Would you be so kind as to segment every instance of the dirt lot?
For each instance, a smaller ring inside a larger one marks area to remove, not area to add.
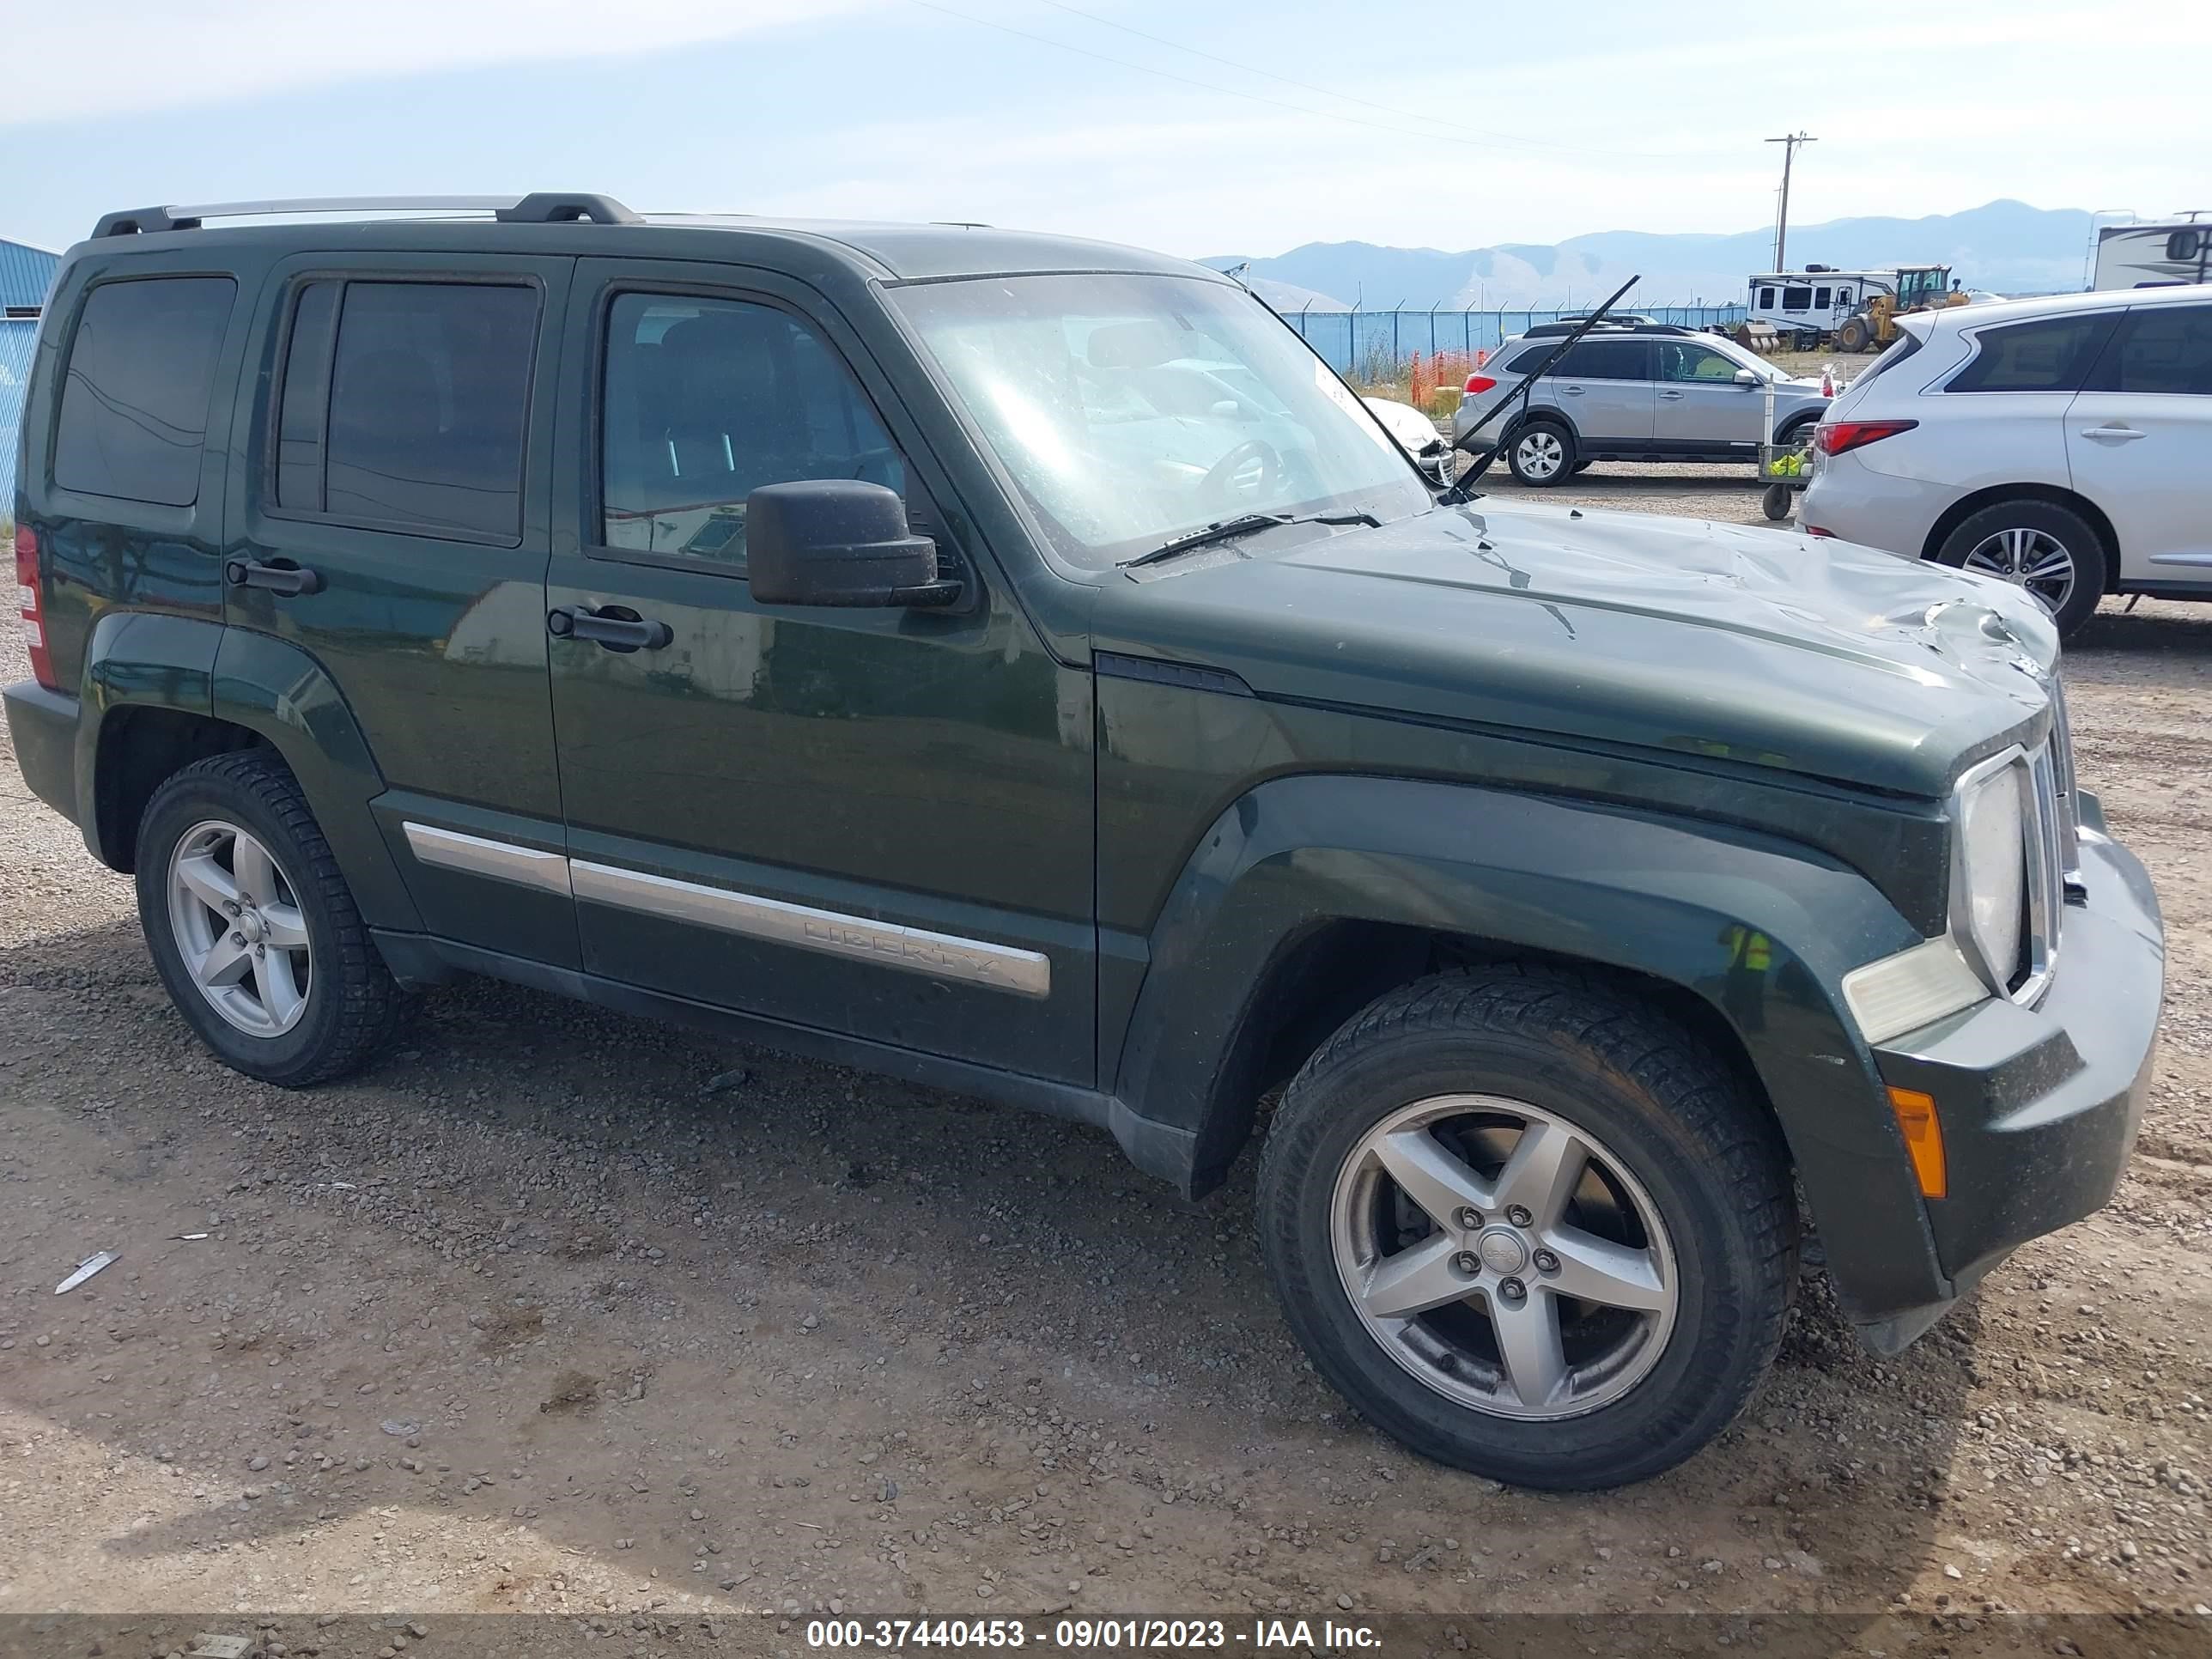
[[[641,1609],[867,1613],[1556,1611],[2185,1610],[2212,1601],[2211,944],[2211,608],[2148,605],[2098,619],[2070,659],[2081,774],[2160,881],[2172,946],[2166,1037],[2149,1116],[2124,1193],[2105,1214],[2027,1249],[1901,1360],[1870,1358],[1826,1304],[1815,1271],[1773,1380],[1737,1428],[1684,1470],[1631,1491],[1580,1498],[1523,1495],[1417,1462],[1355,1420],[1301,1361],[1274,1311],[1251,1240],[1249,1154],[1227,1192],[1192,1206],[1130,1171],[1103,1135],[481,983],[426,996],[385,1065],[305,1097],[249,1085],[208,1059],[170,1012],[140,943],[131,891],[0,768],[0,1613],[64,1610],[270,1615],[295,1646],[317,1613],[405,1608],[429,1630],[462,1613],[558,1609],[623,1626]],[[1757,519],[1746,470],[1597,471],[1548,499]],[[106,1249],[121,1262],[64,1298],[52,1288],[77,1260]]]

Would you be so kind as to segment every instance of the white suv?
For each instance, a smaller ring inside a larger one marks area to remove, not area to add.
[[[1834,402],[1814,434],[1815,469],[1799,515],[1805,531],[1995,574],[2027,588],[2053,611],[2063,635],[2079,628],[2106,592],[2212,599],[2212,285],[2062,295],[1901,316],[1899,339]]]

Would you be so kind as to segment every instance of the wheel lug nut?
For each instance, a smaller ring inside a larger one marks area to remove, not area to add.
[[[1532,1219],[1531,1212],[1524,1206],[1514,1206],[1507,1210],[1507,1218],[1513,1225],[1523,1227],[1529,1225]]]
[[[1537,1249],[1533,1255],[1534,1264],[1539,1271],[1547,1273],[1556,1273],[1559,1267],[1559,1259],[1554,1253],[1547,1249]]]
[[[240,932],[234,932],[230,936],[230,943],[234,945],[243,945],[246,942],[244,934]]]
[[[1458,1273],[1471,1276],[1478,1274],[1480,1270],[1480,1263],[1477,1255],[1472,1251],[1459,1251],[1451,1257],[1452,1267]]]
[[[1498,1288],[1501,1297],[1508,1303],[1518,1304],[1525,1299],[1527,1293],[1526,1287],[1519,1279],[1507,1278],[1501,1282]]]
[[[229,915],[235,916],[240,914],[240,905],[235,901],[224,901],[222,907],[224,912]]]
[[[1483,1225],[1483,1218],[1480,1212],[1472,1206],[1462,1206],[1456,1212],[1455,1217],[1455,1224],[1462,1231],[1474,1231]]]

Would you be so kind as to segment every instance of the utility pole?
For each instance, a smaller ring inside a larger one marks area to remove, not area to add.
[[[1799,145],[1818,140],[1801,131],[1796,134],[1765,140],[1769,143],[1778,143],[1785,145],[1785,160],[1780,190],[1780,198],[1777,222],[1773,268],[1778,273],[1786,270],[1785,257],[1790,176],[1795,151]]]

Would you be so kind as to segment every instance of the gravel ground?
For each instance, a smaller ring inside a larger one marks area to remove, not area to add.
[[[2081,774],[2160,881],[2172,948],[2166,1040],[2137,1158],[2112,1208],[2020,1255],[1901,1359],[1863,1352],[1812,1277],[1775,1376],[1739,1425],[1683,1470],[1629,1491],[1585,1497],[1527,1495],[1419,1463],[1367,1429],[1308,1370],[1277,1317],[1253,1247],[1249,1154],[1225,1193],[1194,1206],[1132,1172],[1101,1134],[480,982],[423,997],[385,1064],[350,1082],[296,1096],[246,1082],[207,1058],[168,1008],[141,945],[130,889],[0,769],[0,1612],[264,1613],[295,1644],[319,1613],[403,1609],[428,1623],[471,1612],[562,1611],[623,1629],[711,1609],[811,1614],[1409,1611],[2123,1612],[2212,1601],[2207,1403],[2212,1394],[2212,1154],[2206,801],[2212,609],[2148,604],[2100,617],[2070,657]],[[1741,469],[1599,469],[1547,500],[1757,520],[1756,489]],[[121,1261],[64,1298],[52,1286],[98,1249]]]

